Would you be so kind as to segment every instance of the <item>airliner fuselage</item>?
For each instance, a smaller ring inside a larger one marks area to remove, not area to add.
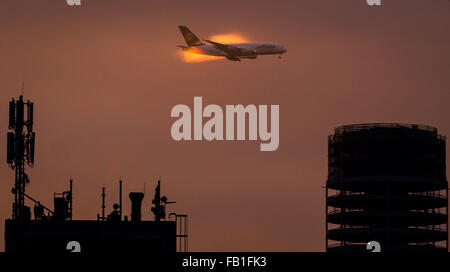
[[[267,42],[256,42],[252,43],[236,43],[226,44],[228,45],[239,48],[240,50],[238,54],[235,54],[236,57],[248,57],[252,56],[261,55],[282,54],[287,52],[285,48],[281,45],[277,43]],[[202,45],[194,46],[186,48],[185,50],[190,51],[197,53],[214,56],[222,56],[226,57],[227,53],[224,52],[213,45],[209,44],[204,44]]]

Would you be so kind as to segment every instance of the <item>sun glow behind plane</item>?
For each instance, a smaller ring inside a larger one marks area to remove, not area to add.
[[[179,51],[180,56],[181,56],[183,61],[187,63],[193,63],[209,61],[223,59],[223,57],[211,56],[199,54],[195,53],[195,50],[192,50],[188,51]],[[249,41],[241,35],[233,33],[228,33],[230,34],[220,34],[211,36],[209,39],[210,40],[221,43],[244,43]]]

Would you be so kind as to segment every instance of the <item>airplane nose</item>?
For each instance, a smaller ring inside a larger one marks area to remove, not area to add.
[[[286,53],[287,51],[287,49],[283,46],[281,46],[281,51],[282,53]]]

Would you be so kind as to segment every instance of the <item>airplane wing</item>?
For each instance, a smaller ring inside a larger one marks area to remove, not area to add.
[[[238,46],[228,45],[224,44],[215,42],[210,40],[203,40],[206,42],[212,45],[216,48],[220,50],[226,54],[226,58],[233,61],[240,61],[240,59],[236,56],[241,52],[241,48],[237,47]]]

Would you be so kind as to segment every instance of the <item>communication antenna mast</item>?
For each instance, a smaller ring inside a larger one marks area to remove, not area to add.
[[[72,220],[73,210],[73,181],[72,177],[70,177],[69,186],[69,215],[70,215],[69,219]]]
[[[151,208],[151,210],[154,215],[155,221],[159,222],[161,219],[165,220],[166,216],[166,205],[175,203],[177,202],[172,201],[168,201],[167,197],[165,196],[161,196],[161,176],[158,180],[157,187],[156,185],[154,197],[151,203],[155,205]]]
[[[7,162],[11,168],[15,170],[15,183],[12,192],[15,197],[12,213],[12,220],[29,220],[31,217],[31,212],[29,207],[25,206],[25,187],[30,181],[27,174],[25,172],[25,166],[27,165],[33,167],[34,163],[35,145],[35,132],[33,132],[33,102],[28,101],[24,102],[22,94],[17,101],[13,97],[9,104],[9,131],[7,134]],[[24,91],[24,83],[21,90]],[[26,109],[26,117],[25,114],[25,107]]]
[[[122,210],[123,212],[122,205],[122,185],[123,181],[121,177],[119,179],[119,210],[120,222],[122,219],[122,213],[123,215]]]
[[[101,209],[102,207],[102,221],[105,221],[106,217],[105,216],[105,199],[106,195],[105,190],[106,190],[104,186],[103,185],[102,192],[102,204]]]

